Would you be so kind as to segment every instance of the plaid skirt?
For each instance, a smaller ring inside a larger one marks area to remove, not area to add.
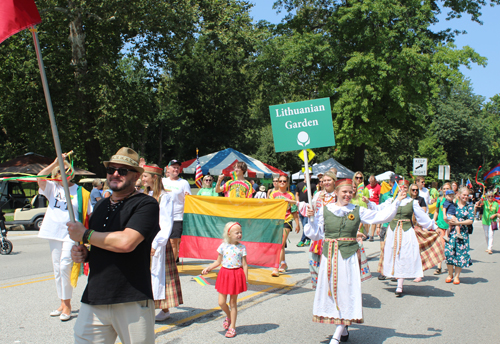
[[[179,276],[170,240],[169,239],[166,246],[165,259],[166,257],[165,266],[165,299],[155,300],[155,309],[167,309],[172,307],[176,307],[183,303],[181,287]]]

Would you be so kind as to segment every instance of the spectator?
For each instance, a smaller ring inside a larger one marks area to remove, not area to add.
[[[215,191],[215,187],[212,187],[213,177],[209,174],[203,177],[203,179],[202,188],[198,191],[197,195],[208,196],[217,197],[220,195],[216,192]]]
[[[93,188],[90,194],[91,204],[93,208],[95,205],[102,197],[100,190],[102,190],[103,186],[103,184],[101,180],[97,178],[92,182]]]
[[[253,192],[254,196],[255,194],[258,190],[259,189],[259,185],[253,180],[251,180],[250,182],[252,185]]]
[[[170,239],[176,261],[178,261],[179,249],[183,228],[183,220],[185,196],[187,195],[191,195],[191,191],[189,183],[184,179],[179,177],[180,169],[180,163],[174,159],[168,163],[168,171],[169,177],[162,179],[164,187],[167,192],[172,192],[174,204],[174,222]]]
[[[102,192],[102,197],[104,198],[108,198],[112,195],[113,191],[110,188],[107,180],[106,180],[103,187]]]
[[[267,192],[267,198],[269,198],[271,193],[275,191],[278,191],[279,189],[277,183],[278,185],[278,177],[273,177],[273,188],[269,188],[269,190]]]
[[[117,335],[123,343],[154,343],[154,307],[150,268],[150,257],[152,241],[159,229],[159,204],[154,198],[135,190],[135,183],[140,177],[143,171],[139,164],[138,154],[130,148],[123,147],[105,163],[108,183],[114,192],[112,196],[97,203],[87,229],[80,223],[68,222],[68,229],[71,240],[85,243],[72,248],[72,258],[77,263],[89,262],[89,273],[88,282],[82,297],[80,310],[74,329],[75,343],[115,343]],[[90,252],[84,244],[90,244],[92,248]]]
[[[266,199],[267,198],[266,189],[264,185],[262,185],[259,187],[259,191],[255,194],[254,198]]]
[[[426,212],[427,212],[427,205],[424,198],[419,195],[419,191],[420,191],[417,185],[418,184],[411,184],[410,187],[410,197],[418,201],[419,206]]]

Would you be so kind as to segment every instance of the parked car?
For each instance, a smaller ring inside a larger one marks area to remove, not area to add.
[[[17,226],[22,225],[26,227],[32,227],[37,230],[39,230],[42,224],[47,208],[48,202],[45,196],[39,194],[34,196],[31,202],[23,207],[15,210],[14,215],[14,221],[4,222],[8,226]]]

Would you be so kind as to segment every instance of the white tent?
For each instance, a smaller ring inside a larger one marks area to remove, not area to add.
[[[317,173],[324,173],[334,167],[337,169],[337,178],[352,178],[355,173],[334,159],[331,158],[321,163],[315,164],[312,167],[312,178],[317,178]],[[299,180],[304,178],[304,172],[300,171],[292,175],[292,180]]]
[[[390,177],[395,173],[391,171],[387,171],[383,173],[376,176],[375,177],[378,182],[384,181],[385,180],[389,180],[390,178]]]

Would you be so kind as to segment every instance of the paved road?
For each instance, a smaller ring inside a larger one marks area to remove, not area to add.
[[[500,305],[497,291],[500,280],[498,266],[500,255],[498,249],[492,256],[485,253],[485,241],[480,223],[476,222],[475,231],[471,238],[473,266],[464,270],[460,286],[444,283],[446,275],[434,276],[432,271],[426,271],[424,281],[420,283],[406,282],[403,298],[394,298],[395,282],[372,279],[362,284],[365,324],[351,326],[350,343],[496,343],[499,332],[497,323],[497,311]],[[79,300],[86,282],[85,278],[81,278],[75,291],[72,302],[74,319],[62,324],[57,318],[49,318],[48,313],[59,305],[54,285],[48,245],[45,241],[36,238],[36,231],[20,232],[9,232],[9,238],[14,242],[14,252],[8,256],[0,256],[0,343],[72,343],[72,329],[78,314]],[[278,278],[271,278],[269,269],[254,268],[250,270],[250,290],[240,295],[237,329],[238,334],[231,343],[328,343],[335,326],[312,323],[311,319],[314,293],[311,289],[307,261],[307,248],[296,248],[295,243],[299,241],[299,235],[293,233],[286,258],[291,270]],[[192,279],[208,262],[185,259],[179,268],[185,303],[172,311],[172,318],[156,325],[157,343],[218,343],[225,340],[222,326],[223,316],[217,305],[217,293],[214,288],[215,275],[209,275],[210,286],[201,286]],[[376,271],[380,244],[376,241],[364,243],[372,271]]]

